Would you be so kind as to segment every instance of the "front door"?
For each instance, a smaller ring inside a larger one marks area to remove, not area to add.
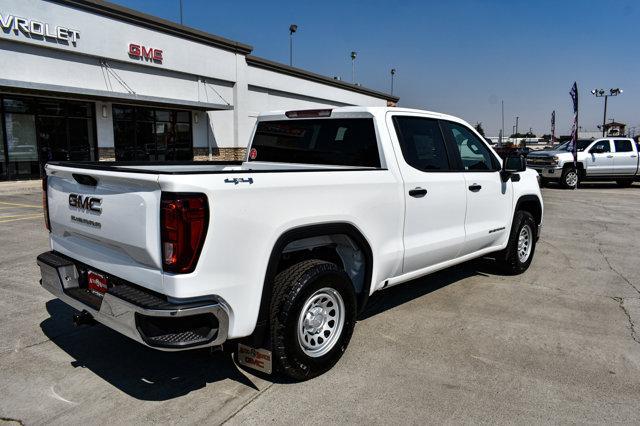
[[[589,150],[586,160],[587,174],[590,176],[596,176],[600,175],[604,176],[613,174],[614,159],[611,149],[611,144],[608,139],[597,141]]]
[[[437,120],[417,115],[388,115],[388,128],[395,128],[394,141],[394,146],[404,182],[405,204],[405,218],[404,239],[405,251],[403,273],[416,271],[457,257],[464,242],[465,234],[464,226],[467,191],[463,174],[453,170],[450,155],[447,150],[439,124]]]
[[[474,253],[483,249],[500,245],[507,238],[510,227],[513,193],[511,181],[503,182],[500,176],[500,164],[494,153],[490,150],[484,141],[480,138],[468,127],[460,123],[443,121],[442,127],[452,149],[456,154],[458,168],[462,170],[465,180],[465,188],[467,192],[467,202],[465,226],[465,242],[460,255]]]
[[[622,139],[618,140],[614,140],[613,165],[613,174],[618,175],[635,175],[638,165],[638,157],[637,152],[634,151],[632,144],[633,144],[632,140],[626,139]]]

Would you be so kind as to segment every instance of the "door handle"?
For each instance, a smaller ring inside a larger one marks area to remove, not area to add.
[[[638,156],[636,155],[631,155],[630,158],[635,158]]]
[[[482,186],[478,184],[473,184],[469,186],[468,189],[473,192],[477,192],[481,190]]]
[[[613,158],[613,155],[607,155],[606,159],[607,158]]]
[[[424,197],[427,193],[427,190],[423,188],[417,187],[409,191],[409,195],[416,198],[420,198]]]

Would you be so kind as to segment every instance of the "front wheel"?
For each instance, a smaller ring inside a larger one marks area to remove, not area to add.
[[[503,251],[499,252],[496,259],[506,274],[514,275],[522,273],[526,271],[530,265],[535,251],[536,241],[536,233],[537,225],[535,220],[529,212],[520,210],[515,213],[512,227],[507,246]]]
[[[576,169],[572,167],[568,167],[563,170],[560,181],[562,186],[567,189],[574,189],[578,186],[579,177],[578,173]]]
[[[356,297],[353,285],[347,274],[332,263],[320,260],[307,260],[296,264],[281,272],[276,276],[274,284],[274,295],[271,306],[271,334],[274,358],[278,370],[293,379],[301,381],[313,378],[329,370],[341,357],[349,342],[355,325],[356,315]]]

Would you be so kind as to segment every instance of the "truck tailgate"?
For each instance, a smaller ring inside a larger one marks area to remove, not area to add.
[[[156,291],[162,291],[162,272],[159,218],[161,193],[157,175],[153,173],[131,173],[116,171],[91,170],[69,166],[47,165],[48,202],[52,249],[95,268]]]

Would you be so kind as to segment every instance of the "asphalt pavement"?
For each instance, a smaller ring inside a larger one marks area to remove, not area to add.
[[[489,260],[475,261],[375,294],[358,323],[351,343],[342,360],[329,373],[307,382],[295,384],[254,374],[237,366],[229,354],[208,352],[166,353],[150,350],[102,326],[74,328],[71,318],[74,311],[40,288],[35,256],[49,249],[38,192],[0,196],[0,418],[25,424],[200,423],[296,424],[557,423],[640,423],[640,232],[640,184],[623,190],[609,184],[588,184],[577,190],[544,189],[545,225],[531,268],[522,276],[508,277],[497,274]]]

